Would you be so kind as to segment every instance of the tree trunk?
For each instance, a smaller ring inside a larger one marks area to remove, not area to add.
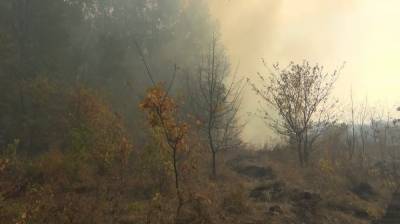
[[[209,145],[212,156],[212,165],[211,169],[212,173],[211,172],[212,178],[216,178],[216,156],[217,150],[214,146],[213,138],[210,127],[208,130],[208,135]]]
[[[299,158],[300,166],[303,167],[304,167],[304,159],[302,149],[302,141],[300,140],[298,140],[297,149]]]
[[[304,139],[303,150],[303,154],[304,166],[307,166],[309,161],[309,153],[308,136],[307,129],[305,130]]]
[[[304,166],[308,166],[309,160],[309,150],[307,146],[304,146]]]
[[[178,202],[177,209],[176,207],[175,223],[178,223],[179,218],[180,214],[180,211],[183,204],[183,200],[180,189],[179,184],[179,174],[177,166],[177,157],[176,153],[177,151],[175,146],[173,149],[173,164],[175,179],[175,185]]]
[[[179,201],[181,201],[181,198],[179,184],[179,178],[177,165],[176,150],[177,149],[173,149],[173,164],[175,180],[175,185],[177,196]]]
[[[216,152],[214,151],[212,151],[212,177],[215,178],[216,178],[217,174],[216,173]]]

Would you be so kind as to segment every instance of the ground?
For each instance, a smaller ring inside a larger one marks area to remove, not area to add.
[[[303,223],[312,224],[331,223],[350,224],[379,223],[391,198],[390,190],[386,190],[379,178],[372,175],[367,178],[358,180],[351,180],[351,176],[347,176],[338,168],[327,169],[322,163],[317,163],[307,168],[301,168],[295,165],[294,161],[283,162],[278,159],[274,159],[270,152],[255,152],[253,153],[240,153],[228,156],[226,163],[233,175],[237,175],[236,180],[242,184],[244,193],[248,198],[246,202],[253,220],[244,220],[239,223],[288,223],[299,224]]]

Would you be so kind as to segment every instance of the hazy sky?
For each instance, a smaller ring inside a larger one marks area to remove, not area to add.
[[[209,0],[212,13],[219,22],[223,41],[233,62],[240,63],[239,73],[246,77],[254,78],[257,72],[265,72],[259,58],[263,58],[269,63],[307,60],[325,65],[328,69],[332,70],[339,67],[346,61],[345,67],[337,84],[335,95],[343,102],[348,103],[351,85],[356,99],[361,100],[368,96],[369,103],[378,102],[391,108],[400,101],[400,0],[394,0],[261,0]],[[260,143],[266,136],[262,123],[253,118],[245,132],[245,137],[251,141]],[[247,94],[245,102],[246,111],[254,111],[257,105],[253,95]]]

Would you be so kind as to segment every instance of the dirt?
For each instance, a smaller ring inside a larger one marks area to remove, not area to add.
[[[277,200],[283,197],[285,193],[284,190],[285,186],[286,185],[282,182],[277,181],[269,184],[263,184],[256,187],[250,191],[249,197],[254,199],[258,201],[272,201]]]
[[[395,193],[394,192],[392,200],[387,209],[385,214],[380,221],[376,222],[376,224],[399,224],[400,222],[400,191]]]
[[[376,193],[372,186],[368,183],[360,183],[352,189],[352,192],[362,199],[366,200],[370,200],[371,199],[375,196],[376,196]]]
[[[262,167],[253,165],[249,165],[249,166],[240,167],[236,168],[236,172],[237,172],[242,175],[245,176],[252,178],[259,179],[266,179],[270,180],[275,179],[276,176],[275,175],[272,169],[268,167]]]
[[[361,183],[353,187],[349,187],[345,185],[346,189],[338,190],[329,188],[318,192],[318,188],[300,181],[296,182],[286,178],[286,174],[280,170],[276,163],[269,163],[256,156],[246,157],[241,156],[231,160],[228,163],[229,167],[242,178],[249,199],[248,204],[252,211],[252,216],[264,221],[263,223],[280,224],[284,223],[297,224],[322,224],[326,223],[355,224],[369,224],[383,214],[383,207],[381,211],[378,206],[378,201],[381,197],[381,191],[375,188],[370,183]],[[400,215],[400,195],[398,201],[392,201],[392,206],[388,211],[386,217],[382,221],[375,224],[400,224],[396,215]],[[324,192],[329,191],[337,192],[336,197]],[[298,176],[298,180],[309,180],[304,176]],[[300,171],[297,175],[303,175]],[[396,220],[395,222],[386,220]]]

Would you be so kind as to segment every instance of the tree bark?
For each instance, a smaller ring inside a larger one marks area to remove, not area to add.
[[[302,149],[302,141],[300,140],[298,140],[298,144],[297,147],[299,159],[300,165],[302,167],[304,167],[304,159]]]
[[[180,190],[179,183],[179,173],[178,173],[176,151],[178,150],[174,149],[173,150],[173,164],[175,179],[175,186],[178,199],[180,205],[182,201]]]
[[[215,178],[216,178],[217,175],[216,170],[216,152],[214,151],[212,151],[212,177]]]
[[[304,136],[304,138],[303,142],[304,142],[303,146],[304,166],[307,166],[309,161],[309,150],[308,137],[308,133],[307,128],[306,128]]]

